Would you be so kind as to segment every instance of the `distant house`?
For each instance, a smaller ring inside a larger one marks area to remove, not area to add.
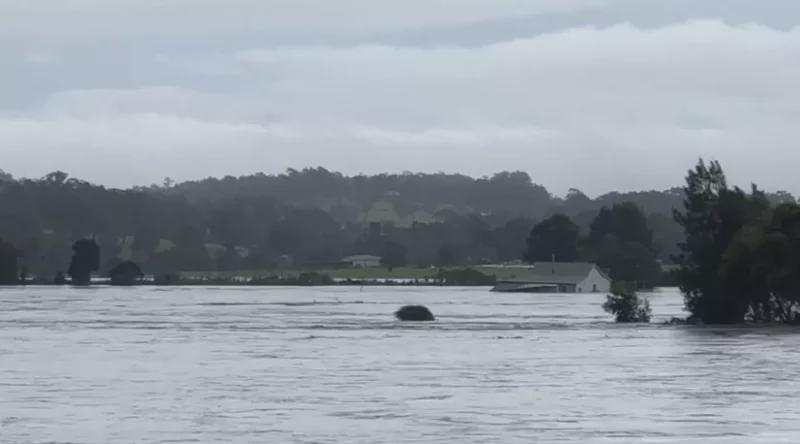
[[[582,262],[537,262],[527,266],[499,266],[505,269],[504,275],[509,276],[499,279],[492,291],[505,292],[516,292],[547,293],[551,292],[566,293],[586,293],[609,292],[611,285],[611,279],[594,264]]]
[[[353,268],[358,268],[377,267],[381,265],[381,257],[377,256],[369,255],[361,254],[363,255],[355,255],[346,257],[342,259],[342,262]]]

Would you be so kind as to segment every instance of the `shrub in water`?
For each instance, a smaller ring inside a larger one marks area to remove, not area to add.
[[[652,314],[649,302],[646,298],[639,298],[635,291],[626,290],[628,291],[615,290],[612,294],[607,296],[607,300],[603,305],[603,309],[607,312],[614,315],[617,322],[627,323],[640,322],[646,323],[650,321]]]
[[[395,316],[402,321],[434,321],[435,319],[430,310],[424,306],[420,305],[413,305],[409,306],[404,306],[395,312]]]
[[[140,267],[135,263],[131,261],[125,261],[116,266],[108,273],[111,280],[111,285],[120,286],[131,286],[140,283],[144,275]]]

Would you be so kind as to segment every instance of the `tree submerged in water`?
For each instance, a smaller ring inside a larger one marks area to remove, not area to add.
[[[421,305],[409,305],[401,308],[395,312],[395,317],[401,321],[434,321],[435,318],[431,311],[426,307]]]
[[[100,250],[97,242],[93,239],[82,239],[75,242],[72,248],[74,253],[70,265],[68,272],[72,279],[72,284],[75,285],[85,286],[90,284],[91,274],[99,269],[100,261]]]
[[[695,168],[688,173],[686,180],[684,210],[676,213],[676,220],[684,228],[686,240],[680,247],[678,280],[685,297],[686,307],[695,318],[707,324],[725,324],[745,322],[775,322],[800,323],[800,206],[791,201],[772,207],[766,195],[754,185],[749,193],[735,187],[729,188],[723,171],[718,162],[705,163],[701,160]]]
[[[647,323],[651,321],[652,313],[648,299],[639,297],[635,291],[629,290],[614,290],[611,295],[608,295],[606,301],[603,305],[603,309],[607,312],[615,316],[616,322],[625,323]]]
[[[144,275],[140,267],[135,263],[131,261],[124,261],[115,267],[108,273],[111,280],[111,285],[120,286],[130,286],[138,284],[144,276]]]
[[[18,259],[21,255],[21,252],[14,246],[0,239],[0,285],[14,285],[18,283]]]

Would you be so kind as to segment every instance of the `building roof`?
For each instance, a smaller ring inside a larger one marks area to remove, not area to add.
[[[551,290],[557,292],[558,284],[523,283],[509,282],[499,282],[494,286],[493,291],[502,292],[534,292]]]
[[[577,284],[584,280],[596,266],[592,263],[582,262],[537,262],[530,265],[522,266],[505,267],[505,268],[514,270],[511,277],[501,280],[504,282],[542,284]],[[597,268],[598,272],[607,279],[609,278]]]

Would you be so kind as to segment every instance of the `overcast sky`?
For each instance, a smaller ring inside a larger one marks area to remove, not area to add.
[[[720,159],[732,182],[800,193],[800,0],[89,0],[0,0],[0,168],[16,176],[38,177],[57,169],[94,182],[121,187],[159,183],[167,176],[180,180],[320,166],[350,174],[411,171],[464,173],[478,177],[502,170],[523,170],[558,195],[573,186],[593,195],[611,190],[661,189],[680,184],[687,169],[700,157]]]

